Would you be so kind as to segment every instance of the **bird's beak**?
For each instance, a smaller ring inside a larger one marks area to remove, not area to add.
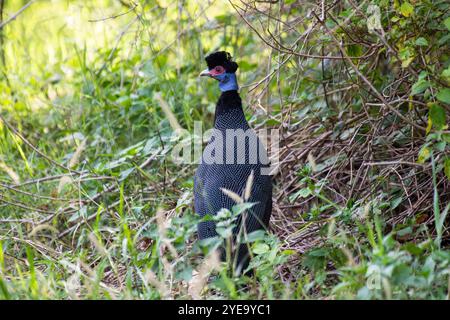
[[[199,77],[205,76],[212,77],[212,76],[209,70],[207,69],[203,70],[199,75]]]

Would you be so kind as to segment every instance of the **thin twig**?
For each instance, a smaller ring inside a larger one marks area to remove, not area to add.
[[[29,6],[35,2],[35,0],[32,0],[30,1],[15,13],[6,20],[4,22],[0,23],[0,29],[1,29],[9,23],[16,19],[20,14],[26,10]]]

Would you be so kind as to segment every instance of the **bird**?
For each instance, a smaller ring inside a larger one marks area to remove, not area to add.
[[[248,124],[243,109],[236,76],[238,65],[232,58],[231,54],[225,51],[217,51],[205,57],[207,68],[201,72],[199,76],[215,79],[218,83],[221,93],[216,105],[215,111],[213,132],[210,139],[205,147],[194,177],[194,210],[202,218],[207,215],[214,216],[220,211],[224,209],[232,210],[237,201],[233,194],[242,196],[246,191],[250,191],[245,202],[254,204],[251,208],[237,217],[235,226],[233,230],[232,255],[233,271],[238,275],[242,274],[248,267],[250,260],[250,252],[247,244],[237,242],[240,229],[249,234],[255,230],[268,230],[272,209],[272,176],[262,169],[270,166],[266,149],[255,132]],[[199,222],[197,226],[198,237],[200,240],[218,236],[214,219]],[[225,260],[225,245],[221,246],[221,259]],[[253,270],[247,270],[246,274],[252,274]]]

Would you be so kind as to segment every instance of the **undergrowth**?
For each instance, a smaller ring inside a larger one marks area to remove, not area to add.
[[[448,224],[450,163],[448,142],[449,78],[448,48],[450,20],[447,1],[368,1],[367,5],[351,1],[325,2],[279,1],[264,3],[249,1],[136,1],[38,1],[1,29],[3,35],[0,92],[0,299],[429,299],[449,299],[450,289],[450,260]],[[218,91],[215,85],[203,83],[197,76],[204,67],[203,55],[219,48],[231,51],[239,64],[238,76],[249,122],[256,129],[267,127],[281,129],[280,163],[275,182],[274,207],[270,231],[247,235],[251,247],[253,276],[236,276],[227,263],[221,263],[214,251],[229,236],[234,216],[248,209],[244,204],[217,216],[220,238],[197,242],[196,227],[199,220],[192,207],[193,173],[196,165],[179,165],[171,159],[176,125],[192,132],[195,121],[202,121],[204,129],[211,128]],[[9,16],[25,5],[25,1],[6,1],[5,11]],[[368,30],[368,20],[384,29]]]

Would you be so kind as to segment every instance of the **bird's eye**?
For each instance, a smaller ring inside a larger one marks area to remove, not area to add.
[[[221,73],[224,72],[224,68],[221,66],[217,66],[216,65],[215,70],[217,73]]]

